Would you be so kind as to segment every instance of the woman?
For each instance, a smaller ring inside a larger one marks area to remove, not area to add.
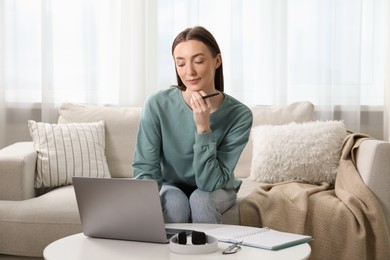
[[[224,93],[222,59],[219,47],[211,33],[202,27],[187,28],[175,38],[172,47],[172,53],[175,63],[178,86],[164,90],[150,96],[145,103],[142,113],[133,165],[133,175],[139,179],[152,179],[157,181],[159,185],[164,218],[166,223],[192,222],[197,223],[221,223],[221,214],[234,205],[241,184],[240,180],[235,179],[233,171],[242,151],[246,145],[252,124],[252,114],[249,108],[230,96]],[[203,97],[212,93],[219,93],[205,100]]]

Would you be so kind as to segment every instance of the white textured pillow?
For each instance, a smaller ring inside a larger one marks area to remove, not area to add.
[[[37,163],[37,169],[35,181],[35,188],[48,187],[53,187],[71,184],[73,176],[97,177],[110,177],[105,155],[105,136],[104,121],[88,123],[53,124],[37,122],[29,120],[28,123],[30,134],[33,140],[34,147],[38,154]]]
[[[300,180],[315,184],[325,181],[330,183],[334,183],[338,168],[341,152],[342,141],[346,135],[346,131],[344,123],[340,121],[314,121],[316,122],[298,123],[293,123],[278,126],[264,125],[252,128],[253,154],[250,178],[258,182],[274,183],[291,180]]]
[[[253,123],[252,127],[255,127],[259,125],[280,125],[287,124],[292,122],[296,122],[298,123],[312,121],[314,118],[315,113],[313,104],[306,101],[302,101],[283,106],[277,106],[257,105],[251,108],[253,115]],[[249,141],[242,152],[241,156],[236,166],[235,171],[235,177],[244,178],[249,177],[250,173],[250,167],[253,153],[252,138],[250,137]]]

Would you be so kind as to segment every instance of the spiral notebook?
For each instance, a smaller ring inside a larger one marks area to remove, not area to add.
[[[296,245],[309,242],[314,239],[310,236],[278,231],[266,227],[264,228],[258,228],[243,226],[223,226],[223,227],[212,229],[207,232],[207,234],[216,237],[220,242],[237,243],[242,245],[272,250],[277,250]]]

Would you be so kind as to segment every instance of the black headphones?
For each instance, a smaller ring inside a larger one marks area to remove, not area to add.
[[[193,245],[203,245],[207,243],[207,237],[205,233],[204,232],[192,231],[191,236],[191,241]],[[184,231],[181,232],[177,234],[177,238],[178,244],[182,245],[186,245],[187,243],[187,233]]]
[[[215,237],[207,235],[203,232],[193,231],[189,234],[187,231],[183,231],[171,237],[169,247],[172,252],[180,254],[201,254],[210,253],[214,252],[218,250],[218,241]],[[187,244],[187,236],[191,234],[191,243]]]

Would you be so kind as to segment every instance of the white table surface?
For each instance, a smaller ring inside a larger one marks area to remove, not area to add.
[[[169,244],[160,244],[140,242],[117,240],[93,238],[87,237],[84,234],[80,233],[57,240],[46,247],[44,251],[44,258],[48,260],[102,260],[113,259],[117,260],[126,259],[141,259],[145,260],[168,259],[184,259],[188,260],[195,259],[206,259],[243,259],[247,260],[254,259],[276,259],[280,260],[285,259],[308,259],[311,252],[310,246],[306,243],[276,251],[266,250],[243,246],[239,252],[229,255],[223,255],[221,251],[231,244],[218,242],[218,251],[210,254],[192,255],[181,255],[169,251]],[[207,230],[213,228],[219,227],[222,225],[204,224],[169,224],[165,227],[172,228],[188,229],[202,231],[207,234]]]

